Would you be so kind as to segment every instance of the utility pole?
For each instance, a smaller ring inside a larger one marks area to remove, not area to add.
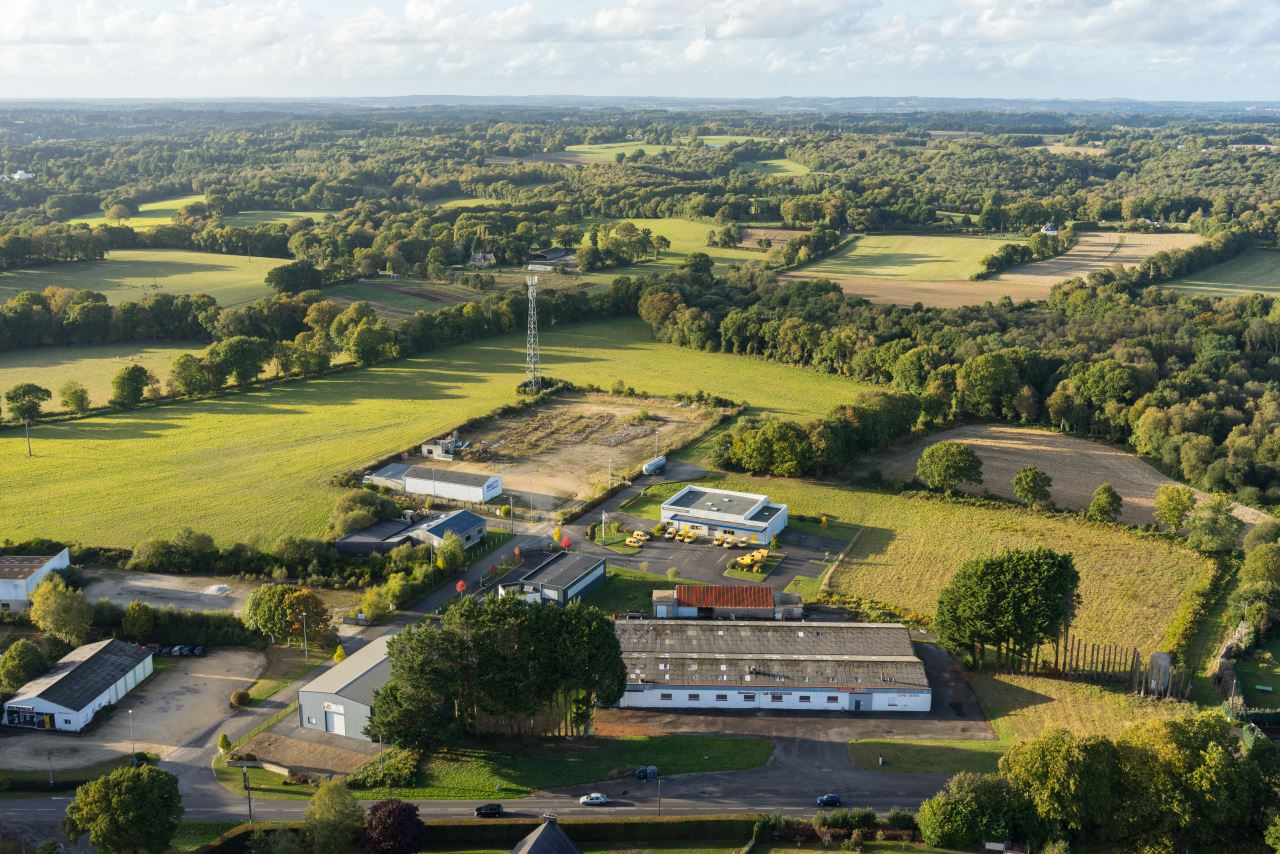
[[[243,785],[246,795],[248,807],[248,817],[250,825],[253,825],[251,786],[247,773],[247,766],[242,766],[242,777]]]
[[[132,719],[132,709],[128,709],[128,718],[130,730],[131,746],[131,763],[136,765],[136,742],[134,736],[134,731]]]
[[[305,609],[302,612],[302,622],[304,641],[304,660],[309,663],[309,653],[307,637],[307,631]]]
[[[658,816],[661,817],[662,813],[662,778],[660,775],[657,779],[658,789]]]

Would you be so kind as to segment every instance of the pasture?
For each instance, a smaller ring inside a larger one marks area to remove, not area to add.
[[[1137,233],[1093,231],[1080,233],[1073,248],[1057,257],[1021,266],[992,277],[986,284],[990,287],[1028,287],[1040,289],[1046,297],[1052,286],[1067,278],[1086,276],[1090,273],[1120,264],[1128,266],[1135,265],[1158,251],[1189,247],[1200,241],[1200,236],[1187,232]]]
[[[1152,524],[1155,493],[1159,487],[1175,483],[1136,455],[1102,444],[1046,430],[998,424],[981,424],[952,428],[866,457],[861,466],[866,469],[877,469],[890,480],[910,481],[915,475],[917,461],[925,448],[940,441],[958,441],[972,446],[983,463],[983,484],[961,484],[961,490],[975,494],[989,493],[1013,500],[1012,478],[1024,466],[1036,466],[1052,477],[1051,497],[1057,506],[1080,511],[1087,507],[1094,491],[1102,482],[1109,482],[1123,498],[1122,521],[1133,525]],[[1271,517],[1261,511],[1237,504],[1235,514],[1250,525]],[[1204,493],[1198,493],[1200,501],[1209,499]]]
[[[115,225],[128,226],[136,230],[145,230],[169,223],[174,212],[185,205],[205,201],[204,193],[199,193],[154,201],[139,205],[138,215],[113,221],[107,219],[104,213],[90,214],[69,219],[70,224],[84,224],[92,227],[100,225]]]
[[[522,332],[375,367],[214,398],[36,426],[33,430],[34,458],[27,458],[20,428],[0,429],[0,538],[58,537],[90,543],[126,546],[188,526],[214,535],[221,542],[272,540],[284,535],[320,535],[338,492],[328,480],[515,400],[515,386],[524,376],[524,336]],[[543,329],[543,370],[549,375],[608,388],[618,380],[658,395],[702,389],[736,400],[755,400],[759,411],[802,420],[810,419],[859,388],[855,383],[819,373],[722,354],[698,352],[654,342],[640,320],[622,320]]]
[[[631,265],[613,268],[583,275],[580,281],[596,284],[608,283],[618,276],[644,276],[672,272],[691,253],[704,252],[718,265],[763,261],[765,255],[755,248],[725,248],[706,246],[708,232],[719,229],[712,224],[679,218],[634,218],[629,220],[639,228],[647,228],[671,241],[671,247],[656,260],[644,260]],[[586,219],[577,225],[585,230],[596,220]]]
[[[737,143],[755,141],[766,141],[765,137],[746,135],[735,135],[712,134],[698,136],[699,141],[708,147],[719,148],[731,143]]]
[[[0,353],[0,390],[7,389],[21,382],[32,382],[51,390],[55,397],[45,406],[48,412],[62,409],[57,397],[58,389],[69,380],[75,379],[86,386],[93,406],[106,405],[112,394],[111,381],[120,370],[132,364],[141,364],[163,381],[169,376],[173,360],[185,353],[199,353],[205,345],[198,343],[125,342],[90,346],[45,347]]]
[[[759,161],[742,161],[741,167],[754,171],[762,172],[767,175],[786,176],[794,176],[810,174],[811,168],[788,158],[777,158]]]
[[[1136,646],[1146,654],[1157,650],[1179,598],[1205,572],[1207,561],[1189,549],[1158,539],[1068,517],[1055,517],[1011,507],[973,507],[943,500],[784,479],[768,479],[725,473],[707,478],[709,485],[770,495],[773,500],[788,504],[793,515],[828,515],[829,519],[862,528],[849,556],[833,574],[832,589],[932,615],[939,592],[965,560],[1011,548],[1042,546],[1073,553],[1080,574],[1082,603],[1076,615],[1075,630],[1080,639]]]
[[[828,278],[840,285],[845,292],[879,302],[909,305],[919,302],[929,306],[956,307],[998,300],[1006,296],[1018,301],[1046,299],[1054,285],[1065,279],[1085,275],[1117,264],[1134,265],[1158,251],[1189,246],[1200,240],[1197,235],[1180,232],[1149,234],[1108,232],[1083,232],[1072,249],[1058,257],[1018,267],[983,281],[968,280],[982,258],[1012,238],[927,235],[866,235],[838,253],[784,275],[786,279]]]
[[[1230,260],[1167,283],[1163,287],[1200,295],[1220,297],[1231,297],[1253,292],[1275,295],[1280,294],[1280,251],[1255,248],[1251,248]]]
[[[139,250],[114,250],[104,261],[61,264],[32,269],[0,272],[0,300],[6,300],[23,291],[40,291],[49,285],[77,289],[87,289],[104,294],[111,304],[139,301],[149,293],[210,294],[224,307],[238,305],[270,293],[264,282],[266,273],[275,266],[286,263],[286,259],[255,257],[177,250],[143,249]]]
[[[606,143],[575,145],[567,146],[566,150],[576,162],[589,163],[612,162],[618,154],[629,156],[642,149],[648,156],[682,148],[678,145],[657,144],[632,141]]]
[[[380,315],[394,321],[403,320],[418,311],[430,311],[482,297],[480,293],[461,286],[444,283],[427,283],[414,280],[363,280],[328,287],[324,289],[325,296],[345,305],[358,301],[370,302]]]
[[[908,235],[869,234],[858,237],[839,252],[800,268],[797,272],[812,278],[823,277],[837,281],[843,279],[874,279],[904,281],[923,281],[965,278],[977,270],[981,259],[1010,240],[1006,238],[936,235]]]
[[[850,759],[861,768],[901,773],[994,772],[998,760],[1014,743],[1038,737],[1052,728],[1064,728],[1080,735],[1119,736],[1128,725],[1153,718],[1174,718],[1192,710],[1187,705],[1144,698],[1099,686],[1039,677],[978,672],[969,674],[970,683],[998,738],[991,740],[858,740],[849,743]],[[885,765],[878,765],[879,756],[884,756]]]
[[[312,219],[320,223],[325,217],[331,216],[334,212],[317,210],[307,211],[254,210],[247,210],[223,217],[223,222],[228,225],[239,227],[251,227],[267,224],[288,224],[303,219]]]

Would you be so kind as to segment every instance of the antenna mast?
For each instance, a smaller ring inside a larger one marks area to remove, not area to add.
[[[526,384],[533,393],[541,391],[540,350],[537,325],[537,276],[527,276],[528,315],[526,357]]]

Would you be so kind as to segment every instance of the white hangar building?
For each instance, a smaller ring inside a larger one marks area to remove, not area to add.
[[[664,525],[693,530],[704,535],[726,534],[756,543],[767,544],[786,528],[788,520],[788,505],[771,503],[766,495],[727,491],[690,485],[682,489],[662,504],[660,518]]]
[[[4,704],[4,724],[10,726],[77,732],[84,728],[102,708],[116,703],[153,672],[152,654],[147,650],[116,638],[78,647],[59,661],[50,671],[26,684]]]
[[[31,606],[31,593],[47,576],[53,570],[66,568],[70,565],[69,550],[65,548],[55,556],[30,556],[8,555],[0,556],[0,611],[23,611]]]
[[[627,674],[627,686],[618,706],[625,708],[668,709],[772,709],[861,712],[929,712],[932,696],[922,661],[914,654],[908,629],[900,624],[815,622],[795,623],[666,619],[615,621]]]
[[[405,463],[390,463],[365,476],[364,482],[384,486],[410,494],[438,497],[460,502],[483,503],[499,498],[503,490],[501,478],[493,474],[470,472],[430,465],[412,465]]]

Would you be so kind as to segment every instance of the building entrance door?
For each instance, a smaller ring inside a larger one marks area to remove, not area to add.
[[[334,733],[340,735],[345,735],[345,715],[334,711],[325,711],[325,728],[326,732]]]

